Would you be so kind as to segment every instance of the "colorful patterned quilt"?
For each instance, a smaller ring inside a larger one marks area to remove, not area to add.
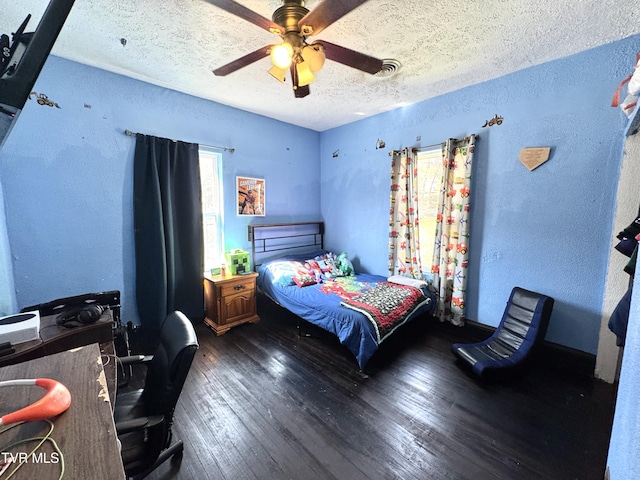
[[[405,323],[418,308],[432,301],[418,289],[412,287],[385,282],[380,282],[368,288],[364,287],[362,293],[351,294],[347,293],[340,305],[357,311],[365,315],[372,324],[375,330],[378,343],[380,343],[397,328]]]
[[[401,325],[418,316],[434,309],[436,297],[420,297],[420,291],[399,287],[398,292],[402,293],[393,305],[389,299],[386,309],[391,313],[386,318],[381,312],[386,310],[373,302],[373,306],[362,296],[375,289],[376,285],[388,283],[386,277],[361,273],[347,277],[339,277],[321,284],[313,284],[302,287],[293,282],[283,282],[273,273],[277,270],[273,264],[292,261],[303,262],[314,255],[300,254],[266,262],[259,267],[257,283],[259,289],[277,303],[307,321],[336,335],[342,343],[354,354],[360,367],[364,368],[371,357],[377,350],[381,342]],[[348,308],[341,302],[350,302],[359,309]],[[400,314],[403,303],[409,308],[405,315]],[[374,299],[382,288],[378,288],[371,294]],[[415,295],[415,303],[410,300]]]
[[[356,276],[349,276],[347,277],[339,277],[332,280],[332,281],[321,284],[320,289],[321,292],[329,294],[335,294],[344,300],[355,297],[364,293],[374,287],[379,282],[366,282],[358,280]]]

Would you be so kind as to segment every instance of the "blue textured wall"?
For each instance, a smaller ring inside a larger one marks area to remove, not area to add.
[[[327,243],[354,255],[357,264],[371,273],[386,274],[390,149],[439,143],[450,137],[460,138],[472,133],[480,134],[474,159],[467,317],[496,327],[512,287],[517,285],[553,296],[556,302],[547,340],[596,354],[617,180],[621,158],[624,118],[620,111],[609,106],[618,81],[631,71],[636,51],[640,50],[640,36],[635,37],[519,72],[328,131],[321,135],[322,194],[321,207],[327,226]],[[552,146],[550,161],[530,173],[518,160],[522,147]],[[496,114],[505,118],[501,126],[481,127]],[[375,150],[377,138],[386,141],[385,150]]]
[[[640,471],[640,404],[638,400],[640,395],[640,378],[637,373],[640,369],[640,308],[640,290],[634,286],[634,291],[632,296],[629,322],[627,330],[626,345],[621,370],[616,402],[616,407],[607,463],[610,469],[610,480],[624,480],[638,478],[638,471]],[[636,271],[640,271],[640,263],[636,266]]]
[[[16,297],[0,292],[3,304],[18,306],[80,292],[117,288],[122,291],[126,317],[134,319],[131,179],[134,139],[122,134],[124,129],[208,144],[236,147],[236,153],[224,155],[227,247],[246,247],[246,225],[251,221],[312,220],[322,216],[327,224],[327,246],[349,252],[363,269],[380,274],[386,272],[388,221],[389,149],[425,145],[472,133],[480,133],[475,161],[468,317],[490,325],[497,325],[510,289],[516,284],[552,295],[557,301],[547,339],[594,354],[596,350],[607,255],[611,239],[611,214],[621,154],[623,119],[619,111],[608,106],[617,82],[629,72],[640,40],[638,36],[341,127],[321,134],[53,57],[49,59],[34,89],[60,104],[62,109],[39,106],[30,100],[0,154],[0,167],[10,251],[0,241],[0,258],[12,263]],[[267,218],[237,218],[234,211],[233,184],[236,174],[267,178]],[[521,147],[552,146],[551,160],[532,173],[517,161]],[[502,126],[480,127],[497,113],[505,118]],[[374,149],[378,138],[387,142],[383,150]]]
[[[223,153],[226,247],[248,247],[246,226],[251,222],[280,221],[300,219],[315,220],[319,218],[319,137],[318,133],[54,57],[50,57],[33,89],[59,104],[61,109],[39,106],[32,100],[28,102],[0,154],[0,169],[6,213],[6,223],[13,263],[17,307],[81,293],[114,289],[122,291],[123,319],[136,321],[132,201],[132,179],[135,138],[123,134],[124,129],[204,144],[235,147],[235,154]],[[234,208],[235,175],[249,175],[266,179],[267,217],[237,217]],[[0,307],[13,300],[0,291]],[[6,261],[8,252],[0,240],[0,258]]]

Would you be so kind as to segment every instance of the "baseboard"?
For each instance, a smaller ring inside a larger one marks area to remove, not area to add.
[[[565,371],[577,375],[593,377],[596,363],[596,356],[588,353],[552,342],[544,341],[536,356],[536,362],[546,366]],[[457,329],[462,328],[470,341],[479,341],[488,338],[495,330],[495,328],[487,325],[481,324],[475,321],[466,319],[464,327],[456,327],[448,323],[441,323],[442,327],[448,329],[449,327]]]

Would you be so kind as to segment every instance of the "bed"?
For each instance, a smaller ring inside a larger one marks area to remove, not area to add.
[[[306,223],[249,225],[249,238],[252,248],[252,256],[258,276],[257,285],[260,292],[299,317],[336,335],[341,343],[351,350],[362,370],[383,342],[403,325],[435,308],[435,297],[426,287],[422,288],[411,279],[397,283],[388,281],[387,277],[364,273],[344,274],[349,268],[342,268],[342,274],[336,270],[338,254],[324,248],[324,226],[322,222],[304,222]]]

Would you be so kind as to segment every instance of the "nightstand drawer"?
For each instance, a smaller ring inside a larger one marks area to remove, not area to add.
[[[236,281],[227,282],[219,286],[222,298],[232,295],[243,292],[248,293],[255,289],[255,278],[248,278],[246,279],[240,279]]]

